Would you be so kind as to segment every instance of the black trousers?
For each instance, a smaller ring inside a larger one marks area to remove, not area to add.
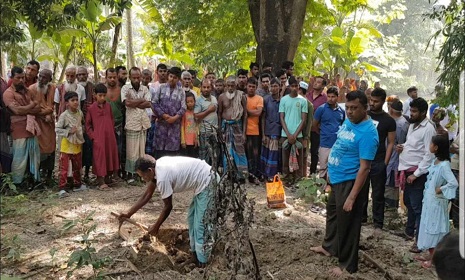
[[[197,158],[199,157],[198,148],[193,145],[186,145],[186,148],[182,148],[180,154],[183,156],[195,158]]]
[[[408,210],[407,213],[407,223],[405,233],[411,236],[415,236],[415,239],[418,240],[418,231],[420,223],[421,217],[423,196],[426,180],[427,182],[427,173],[419,177],[410,184],[406,182],[405,184],[404,195],[403,197],[404,203]],[[405,172],[405,178],[413,174],[413,172]]]
[[[261,136],[257,135],[247,135],[246,142],[246,154],[248,163],[248,167],[249,175],[252,175],[256,177],[260,177],[261,175],[259,171],[260,156],[262,139]]]
[[[385,186],[387,174],[386,173],[386,166],[384,160],[374,161],[372,162],[369,176],[365,182],[364,188],[366,200],[364,203],[362,221],[366,221],[368,216],[368,198],[369,194],[370,184],[371,182],[372,194],[372,203],[373,205],[372,210],[374,227],[382,230],[384,222],[385,198]]]
[[[310,142],[311,142],[310,150],[311,158],[310,170],[310,174],[315,174],[317,171],[317,166],[319,159],[318,152],[319,154],[320,140],[320,134],[317,133],[312,131],[311,134]]]
[[[363,187],[356,199],[353,206],[352,211],[348,212],[344,211],[343,206],[353,187],[355,180],[352,180],[337,184],[333,184],[327,205],[326,229],[325,238],[322,247],[332,255],[337,257],[340,269],[345,269],[350,273],[355,273],[358,269],[358,254],[360,237],[363,206],[365,199],[365,193]]]

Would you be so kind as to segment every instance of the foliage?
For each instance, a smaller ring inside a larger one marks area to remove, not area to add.
[[[146,33],[145,53],[150,56],[161,54],[167,60],[173,60],[187,68],[192,67],[194,63],[203,69],[217,72],[222,76],[235,72],[239,67],[248,69],[248,65],[255,57],[254,51],[255,45],[248,8],[247,1],[236,0],[232,1],[192,0],[167,1],[141,0],[141,5],[148,16],[145,22],[151,23],[151,31]]]
[[[97,252],[93,245],[94,240],[91,238],[91,234],[96,231],[97,224],[92,222],[95,211],[93,211],[81,218],[70,220],[65,220],[65,223],[62,228],[62,233],[66,233],[77,226],[82,235],[80,241],[75,241],[85,246],[82,248],[77,248],[70,256],[68,260],[68,268],[72,268],[67,274],[67,278],[71,277],[75,270],[80,268],[84,266],[91,265],[93,270],[96,277],[99,278],[100,276],[99,270],[109,264],[113,260],[109,257],[99,258],[101,257],[97,256]]]
[[[22,244],[21,240],[18,235],[13,235],[15,236],[11,237],[6,236],[2,237],[2,247],[7,247],[9,248],[8,253],[6,257],[9,260],[13,262],[20,260],[21,256],[23,252]]]
[[[0,189],[0,193],[3,194],[8,193],[6,192],[11,191],[14,193],[18,193],[16,186],[13,182],[12,177],[10,173],[2,173],[1,175],[0,173],[0,178],[1,184]]]
[[[433,38],[444,36],[446,41],[441,45],[438,57],[439,64],[436,70],[440,73],[438,81],[444,85],[447,93],[437,98],[436,102],[445,107],[451,104],[457,104],[459,99],[459,81],[460,73],[465,70],[465,2],[458,0],[452,0],[448,7],[440,6],[435,6],[435,9],[429,14],[429,18],[433,19],[440,20],[444,23],[444,27],[436,32]]]
[[[327,196],[322,188],[326,185],[326,181],[318,177],[317,175],[313,174],[311,177],[300,180],[297,184],[297,195],[306,201],[314,204],[323,203],[325,204],[327,201]]]

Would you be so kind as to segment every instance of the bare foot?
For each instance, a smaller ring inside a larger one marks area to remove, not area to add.
[[[428,255],[419,255],[412,257],[415,259],[413,260],[424,262],[424,261],[428,261],[430,260],[430,256]]]
[[[310,250],[317,253],[322,254],[328,257],[329,257],[332,255],[321,246],[316,246],[318,247],[311,247]]]
[[[430,261],[425,261],[421,263],[421,266],[426,269],[428,269],[432,267],[432,262]]]
[[[329,271],[329,275],[332,277],[337,278],[341,277],[343,273],[343,271],[340,267],[336,267],[334,268]]]

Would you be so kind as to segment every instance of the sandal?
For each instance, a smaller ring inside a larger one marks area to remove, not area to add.
[[[312,205],[310,209],[310,211],[317,214],[321,212],[319,211],[323,210],[319,207],[315,205]]]
[[[416,244],[414,244],[409,250],[410,252],[415,253],[420,253],[423,251],[419,249],[418,248]]]

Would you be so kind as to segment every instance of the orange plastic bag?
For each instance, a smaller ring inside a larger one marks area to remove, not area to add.
[[[274,182],[267,182],[266,185],[267,199],[267,203],[269,208],[286,208],[286,203],[285,192],[282,181],[281,180],[279,176],[280,175],[275,175],[273,181]]]

